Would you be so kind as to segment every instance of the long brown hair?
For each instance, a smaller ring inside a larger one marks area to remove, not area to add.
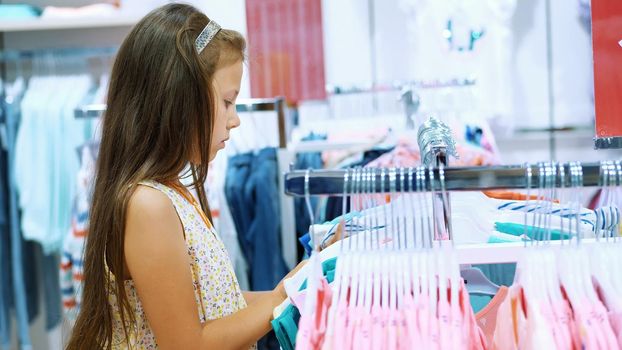
[[[209,215],[203,184],[207,176],[211,140],[215,114],[215,95],[212,89],[212,78],[217,69],[244,59],[245,40],[238,32],[222,29],[199,55],[195,48],[195,40],[210,20],[191,5],[169,4],[151,12],[133,28],[120,47],[112,71],[107,101],[107,110],[103,119],[102,133],[84,263],[84,281],[81,307],[67,349],[110,349],[112,345],[113,319],[108,299],[111,294],[118,301],[126,338],[135,320],[124,289],[124,244],[126,213],[129,199],[137,183],[147,179],[165,183],[177,180],[190,163],[186,176],[190,174],[202,208]],[[115,276],[115,283],[111,284],[111,275]]]

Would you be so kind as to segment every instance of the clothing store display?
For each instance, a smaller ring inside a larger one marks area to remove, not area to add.
[[[77,176],[76,189],[76,196],[73,203],[72,218],[72,226],[70,232],[65,238],[61,257],[60,272],[60,279],[62,296],[63,308],[67,317],[71,320],[75,319],[80,308],[82,292],[84,255],[86,237],[88,233],[89,218],[95,172],[96,153],[97,145],[85,145],[80,148],[81,166]]]
[[[76,175],[79,168],[78,159],[75,155],[75,149],[92,136],[86,134],[86,125],[90,122],[74,118],[74,110],[91,86],[91,79],[87,76],[70,76],[68,77],[33,77],[21,102],[21,120],[16,142],[15,168],[16,186],[22,211],[21,226],[25,238],[40,242],[46,254],[60,251],[63,239],[70,227],[71,202],[74,196]]]
[[[228,159],[224,153],[218,153],[215,158],[210,164],[210,168],[205,185],[206,194],[210,209],[214,227],[219,234],[231,258],[233,267],[240,286],[242,290],[250,290],[250,284],[248,274],[248,264],[242,252],[238,238],[238,234],[232,214],[228,204],[225,189],[227,165]]]
[[[8,168],[9,200],[9,233],[2,239],[10,248],[11,273],[10,277],[11,284],[12,300],[17,321],[18,339],[23,348],[31,346],[29,331],[29,314],[33,308],[28,306],[28,294],[32,293],[32,289],[28,288],[27,282],[28,276],[34,277],[32,271],[22,264],[25,258],[32,255],[27,254],[22,250],[26,247],[20,228],[20,215],[18,207],[18,199],[16,191],[11,186],[15,180],[15,173]],[[5,94],[13,99],[10,102],[7,98],[3,101],[4,116],[6,128],[7,160],[8,165],[15,163],[15,141],[20,117],[19,100],[23,93],[23,79],[18,79],[9,87],[5,86]],[[10,332],[10,323],[7,323],[7,329],[2,332],[7,336]],[[5,308],[5,313],[10,310],[11,302]],[[6,343],[10,342],[10,338],[4,338]],[[28,259],[29,264],[33,264],[32,259]],[[3,300],[11,300],[11,296],[7,297]]]
[[[287,270],[281,251],[280,215],[278,180],[276,152],[274,148],[260,149],[257,154],[249,153],[236,155],[230,158],[228,162],[227,177],[225,181],[225,192],[227,200],[236,228],[241,249],[248,265],[251,290],[272,290],[286,274]]]
[[[308,230],[311,223],[306,203],[304,199],[300,198],[294,198],[295,215],[296,225],[296,233],[297,237],[303,236]],[[303,170],[310,169],[322,169],[324,165],[322,158],[322,154],[319,152],[309,152],[305,153],[300,153],[296,155],[296,161],[294,165],[294,169],[299,169]],[[311,133],[302,139],[303,142],[307,141],[322,140],[326,140],[326,135],[320,135],[313,133]],[[320,200],[316,198],[310,198],[311,209],[315,212]],[[298,255],[299,261],[302,257],[302,249]]]
[[[227,317],[240,330],[254,320],[269,319],[271,329],[263,336],[238,333],[255,350],[532,350],[622,350],[622,157],[612,149],[593,151],[578,139],[613,148],[617,142],[603,116],[593,72],[620,82],[618,71],[609,73],[622,45],[621,21],[603,21],[622,0],[589,0],[569,2],[501,0],[469,1],[409,0],[388,1],[259,0],[190,2],[210,20],[181,5],[159,9],[171,0],[98,0],[90,3],[58,2],[47,6],[11,1],[0,6],[0,350],[55,349],[66,345],[89,290],[95,287],[107,290],[108,329],[111,349],[158,349],[158,343],[134,279],[112,274],[106,260],[101,267],[107,278],[103,286],[85,286],[85,254],[93,211],[110,214],[112,207],[93,196],[98,165],[121,153],[111,150],[98,161],[101,136],[119,121],[135,135],[144,130],[147,145],[159,137],[181,139],[184,150],[197,141],[188,133],[197,123],[173,108],[206,101],[213,128],[201,142],[223,140],[206,165],[158,150],[155,164],[140,164],[144,158],[117,162],[122,179],[97,179],[99,192],[110,180],[115,191],[130,178],[129,195],[139,187],[166,196],[179,218],[191,275],[199,326]],[[146,92],[147,85],[181,87],[178,72],[196,77],[195,59],[206,60],[214,86],[227,85],[205,101],[197,101],[200,85],[190,83],[186,100],[174,102],[166,91]],[[146,38],[174,28],[193,49],[190,56],[176,51],[158,70],[152,58],[168,45]],[[121,62],[146,57],[139,85],[123,84]],[[278,287],[286,298],[271,310],[247,303]],[[211,59],[238,50],[251,64],[223,69]],[[114,292],[119,282],[134,324],[121,324],[122,306]],[[115,95],[130,96],[130,119],[116,103]],[[194,184],[198,169],[206,171],[204,183]],[[142,112],[164,123],[147,125]],[[177,12],[163,21],[157,20],[167,11]],[[136,58],[128,48],[144,47]],[[171,165],[181,172],[169,179]],[[608,42],[609,52],[596,52]]]

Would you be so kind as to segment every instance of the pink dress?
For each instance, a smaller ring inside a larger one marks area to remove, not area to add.
[[[326,330],[326,326],[328,313],[332,300],[332,294],[331,289],[325,277],[321,277],[317,292],[317,301],[316,308],[313,313],[302,315],[299,324],[299,328],[296,339],[296,350],[305,350],[320,349],[323,343]]]

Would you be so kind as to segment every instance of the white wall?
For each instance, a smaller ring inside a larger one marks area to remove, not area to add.
[[[475,74],[480,80],[478,90],[479,109],[489,116],[499,116],[501,123],[517,127],[542,128],[549,126],[549,109],[545,0],[496,0],[472,2],[460,11],[471,24],[481,24],[487,31],[476,47],[479,51],[472,55],[449,52],[444,48],[442,33],[449,15],[455,13],[448,8],[461,1],[397,0],[374,0],[376,29],[375,48],[370,48],[369,1],[351,0],[324,0],[323,4],[326,80],[328,84],[345,86],[372,82],[372,64],[370,49],[376,54],[378,82],[385,83],[395,80],[449,78]],[[568,0],[551,0],[552,28],[554,107],[555,126],[591,125],[593,110],[592,104],[591,51],[590,35],[581,27],[578,17],[578,3]],[[506,19],[506,15],[514,7],[514,14]],[[494,62],[508,62],[503,67]],[[508,50],[499,50],[504,44]]]
[[[370,83],[372,79],[371,72],[369,29],[369,14],[366,0],[324,0],[322,4],[324,43],[325,71],[327,84],[346,85]]]
[[[552,25],[554,95],[555,101],[555,119],[557,126],[578,125],[592,125],[594,113],[593,98],[593,62],[591,36],[581,25],[579,18],[579,8],[577,1],[559,0],[551,0]]]

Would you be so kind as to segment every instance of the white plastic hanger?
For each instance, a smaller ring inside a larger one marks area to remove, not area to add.
[[[320,259],[318,258],[319,246],[319,239],[315,235],[313,228],[313,224],[310,227],[310,232],[313,242],[314,248],[308,263],[310,267],[309,271],[309,275],[307,279],[307,296],[305,300],[304,311],[305,314],[311,314],[316,309],[317,303],[317,292],[319,285],[319,280],[322,276],[322,268]],[[311,224],[315,223],[314,216],[310,200],[309,181],[310,169],[307,169],[305,176],[305,200]]]

